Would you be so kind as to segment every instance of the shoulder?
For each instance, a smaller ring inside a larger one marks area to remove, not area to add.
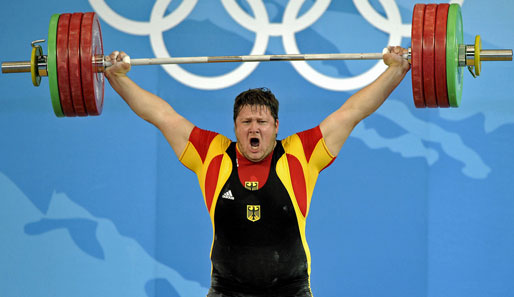
[[[319,142],[323,140],[323,136],[319,126],[300,132],[294,134],[282,140],[283,145],[286,152],[293,150],[300,149],[305,152],[306,155],[310,155],[315,148],[319,143]]]
[[[191,132],[188,142],[179,159],[183,163],[187,166],[191,163],[205,163],[210,157],[223,154],[228,147],[232,142],[229,138],[219,133],[199,128],[195,126]]]
[[[319,164],[315,167],[319,167],[320,170],[332,162],[335,158],[329,151],[325,143],[320,127],[316,125],[316,127],[294,134],[284,139],[282,143],[285,153],[294,156],[300,160],[304,160],[307,164]]]

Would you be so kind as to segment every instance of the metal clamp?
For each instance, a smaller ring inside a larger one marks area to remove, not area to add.
[[[33,85],[36,86],[36,87],[40,85],[41,79],[41,75],[44,71],[44,76],[46,76],[46,66],[43,71],[41,71],[40,67],[40,63],[43,59],[42,60],[43,54],[42,48],[38,43],[46,42],[45,41],[44,39],[39,39],[41,40],[36,40],[31,42],[32,52],[31,51],[30,69],[32,80]],[[44,59],[45,61],[46,63],[46,59]]]

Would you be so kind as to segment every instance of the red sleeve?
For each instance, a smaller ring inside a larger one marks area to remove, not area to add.
[[[330,165],[334,161],[335,157],[331,155],[326,147],[320,127],[319,125],[315,127],[308,130],[297,133],[298,137],[300,138],[306,159],[307,163],[310,163],[313,153],[316,148],[319,144],[322,144],[323,150],[326,154],[330,156],[331,160],[329,163],[325,165],[318,170],[321,171]]]
[[[201,129],[195,126],[190,134],[189,141],[194,147],[198,153],[203,163],[204,162],[209,148],[212,141],[218,134],[218,133],[206,130]]]
[[[320,129],[319,126],[318,126],[311,129],[301,132],[297,133],[301,141],[307,161],[308,162],[309,162],[313,152],[315,148],[318,143],[322,138],[322,134]]]
[[[230,174],[232,165],[229,158],[224,158],[225,149],[230,145],[231,140],[220,134],[194,127],[189,137],[189,140],[179,159],[181,163],[191,170],[197,175],[207,208],[210,210],[212,203]]]

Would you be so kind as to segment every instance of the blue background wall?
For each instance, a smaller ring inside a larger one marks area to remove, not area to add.
[[[474,80],[465,69],[462,107],[455,109],[415,109],[412,100],[410,74],[377,112],[358,126],[345,145],[335,163],[321,174],[311,206],[307,234],[312,254],[312,286],[315,296],[384,296],[457,297],[514,296],[514,159],[512,139],[514,132],[514,63],[484,63],[482,76]],[[153,126],[136,117],[106,83],[104,113],[99,117],[58,119],[52,113],[47,78],[39,88],[32,87],[29,75],[0,75],[0,295],[5,297],[32,296],[160,296],[205,296],[210,282],[210,247],[213,230],[194,174],[180,165],[166,141]],[[100,15],[105,53],[119,49],[127,51],[132,57],[222,55],[258,53],[275,54],[298,51],[304,53],[349,52],[379,52],[389,43],[409,47],[412,1],[297,1],[275,0],[177,1],[59,0],[37,1],[22,0],[3,2],[0,16],[1,61],[29,60],[31,40],[46,38],[51,13],[95,11]],[[279,138],[314,126],[343,103],[358,88],[370,82],[384,67],[375,61],[310,62],[311,70],[301,63],[232,64],[134,67],[129,75],[143,87],[159,95],[196,125],[234,137],[231,110],[234,96],[247,88],[268,86],[281,101]],[[514,48],[513,2],[505,0],[486,1],[453,1],[462,5],[466,43],[473,43],[475,34],[481,34],[484,48]],[[198,77],[189,79],[185,71]]]

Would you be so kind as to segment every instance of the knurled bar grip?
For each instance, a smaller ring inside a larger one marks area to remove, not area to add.
[[[183,64],[206,63],[240,62],[258,62],[281,61],[302,61],[325,60],[379,60],[383,58],[383,53],[338,53],[336,54],[295,54],[273,55],[254,55],[232,56],[211,56],[189,57],[154,58],[131,59],[130,64],[134,66],[143,65]],[[112,63],[106,60],[104,66],[108,67],[112,65]],[[403,56],[407,59],[409,57],[407,54]]]

